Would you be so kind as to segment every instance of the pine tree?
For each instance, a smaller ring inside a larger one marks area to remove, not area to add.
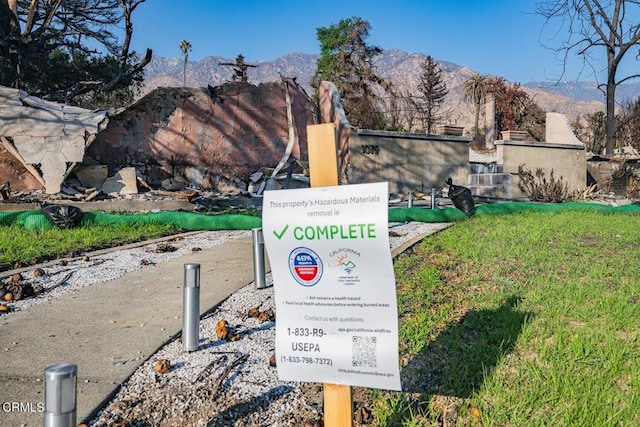
[[[342,99],[347,117],[351,124],[357,127],[369,129],[385,129],[385,120],[383,115],[378,109],[379,98],[374,89],[380,89],[386,87],[386,82],[374,72],[373,58],[381,53],[381,48],[366,43],[371,26],[368,21],[356,17],[341,20],[341,21],[328,27],[317,28],[317,38],[320,44],[320,58],[318,59],[316,72],[312,80],[311,84],[315,89],[322,80],[334,82]]]
[[[420,78],[420,83],[418,86],[418,90],[421,95],[418,100],[419,111],[422,119],[424,128],[427,133],[433,133],[434,125],[443,118],[437,113],[442,105],[448,92],[447,86],[442,78],[440,69],[437,62],[431,56],[427,56],[421,65],[422,71]]]

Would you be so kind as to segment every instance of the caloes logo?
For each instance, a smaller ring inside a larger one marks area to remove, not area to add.
[[[351,274],[351,272],[355,269],[356,265],[350,258],[349,260],[349,256],[346,252],[342,254],[337,257],[336,267],[342,267],[347,274]]]
[[[298,247],[291,252],[289,256],[289,268],[293,278],[302,286],[309,287],[316,285],[322,277],[323,271],[323,265],[322,261],[316,252],[308,248],[302,247]]]

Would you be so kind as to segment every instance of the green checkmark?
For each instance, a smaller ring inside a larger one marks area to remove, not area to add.
[[[282,239],[282,238],[286,232],[289,226],[290,225],[286,225],[284,229],[279,233],[275,231],[273,231],[273,233],[277,238],[278,240]]]

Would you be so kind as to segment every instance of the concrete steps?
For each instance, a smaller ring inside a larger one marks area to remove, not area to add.
[[[495,163],[487,163],[469,162],[469,174],[503,173],[503,165]]]
[[[470,163],[470,167],[467,186],[474,196],[482,197],[503,198],[511,198],[510,189],[513,176],[508,173],[504,173],[501,165],[494,163]]]
[[[511,183],[512,174],[504,173],[484,173],[482,174],[468,174],[468,185],[477,186],[497,186]]]
[[[492,186],[477,186],[470,185],[468,187],[473,195],[477,197],[490,198],[507,199],[511,199],[511,192],[509,187],[504,185]]]

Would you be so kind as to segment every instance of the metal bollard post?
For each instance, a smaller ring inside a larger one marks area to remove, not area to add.
[[[77,366],[74,364],[63,363],[49,366],[45,369],[44,400],[44,427],[76,427],[76,408]]]
[[[408,193],[407,208],[412,208],[413,206],[413,196],[414,196],[413,192],[410,192]]]
[[[258,289],[266,288],[265,263],[264,239],[262,229],[260,228],[252,228],[253,248],[254,277],[255,288]]]
[[[435,209],[437,208],[436,195],[436,190],[437,189],[433,188],[431,190],[431,209]]]
[[[194,263],[184,264],[184,278],[183,301],[183,323],[182,336],[183,348],[187,351],[196,351],[199,347],[199,320],[200,316],[199,311],[200,287],[200,264]]]

